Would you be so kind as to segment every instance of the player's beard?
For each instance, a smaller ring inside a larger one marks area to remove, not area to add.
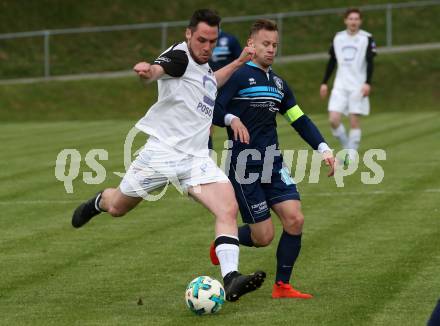
[[[202,60],[198,59],[196,55],[194,53],[191,46],[190,42],[188,42],[188,47],[190,54],[194,61],[198,64],[204,64],[208,62],[211,56],[209,55],[207,59],[206,60]]]

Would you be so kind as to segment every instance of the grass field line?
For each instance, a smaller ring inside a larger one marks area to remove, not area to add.
[[[440,193],[440,188],[435,188],[431,189],[419,189],[403,191],[394,191],[384,190],[368,191],[362,192],[364,191],[330,192],[321,192],[305,193],[301,193],[302,196],[309,197],[316,197],[339,196],[355,196],[376,195],[399,194],[422,193]],[[6,200],[0,201],[0,205],[18,204],[22,205],[55,204],[65,204],[80,203],[86,200],[84,199],[73,199],[71,200]],[[166,198],[160,199],[162,201],[188,200],[189,197],[181,196],[179,197],[170,199]]]

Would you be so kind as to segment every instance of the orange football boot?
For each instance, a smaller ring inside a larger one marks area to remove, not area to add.
[[[288,283],[284,283],[281,281],[279,281],[274,284],[272,292],[272,298],[288,298],[309,299],[314,297],[310,294],[303,293],[295,289]]]

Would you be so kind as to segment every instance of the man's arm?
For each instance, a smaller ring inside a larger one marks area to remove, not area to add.
[[[238,81],[236,75],[232,75],[232,76],[224,86],[220,88],[217,94],[214,108],[213,117],[212,123],[217,126],[222,127],[229,126],[231,121],[234,116],[228,112],[228,107],[232,98],[233,98],[237,91],[238,87]],[[226,116],[228,116],[226,120]]]
[[[250,138],[249,132],[245,126],[241,121],[239,117],[225,111],[220,106],[216,105],[214,111],[213,121],[213,125],[221,127],[227,127],[229,126],[232,130],[234,134],[234,140],[236,141],[238,140],[243,143],[249,144]]]
[[[284,115],[286,119],[302,138],[304,140],[315,150],[316,150],[321,154],[326,165],[330,167],[330,172],[329,170],[328,176],[332,176],[334,174],[334,170],[335,160],[333,156],[332,151],[327,144],[319,130],[309,117],[304,114],[297,104],[287,111]]]
[[[233,130],[234,134],[234,140],[240,140],[241,142],[249,144],[250,137],[247,129],[241,121],[239,117],[229,113],[227,109],[230,104],[231,100],[236,93],[240,84],[235,73],[228,81],[219,91],[216,99],[213,116],[213,124],[220,127],[224,127],[229,126]]]
[[[149,63],[145,62],[140,62],[135,65],[133,69],[138,75],[144,83],[149,83],[156,80],[160,79],[165,73],[165,71],[161,66],[155,65],[150,65]]]
[[[366,61],[367,65],[366,70],[366,79],[365,83],[362,88],[362,92],[363,96],[367,96],[370,94],[371,90],[371,83],[374,67],[373,60],[376,55],[377,55],[375,42],[374,41],[372,37],[368,37],[368,43],[366,55]]]
[[[298,133],[314,150],[318,150],[321,143],[325,143],[325,140],[316,126],[310,119],[307,115],[305,115],[298,105],[296,105],[285,112],[283,115],[288,122]]]
[[[214,73],[217,81],[217,87],[220,88],[225,84],[233,73],[244,64],[253,58],[255,51],[255,49],[251,47],[248,47],[244,48],[239,58],[238,58],[229,64],[222,68],[218,70]]]
[[[332,44],[329,50],[329,53],[330,57],[328,62],[327,65],[324,77],[321,84],[320,92],[321,98],[325,98],[328,94],[328,88],[327,84],[336,66],[337,62],[333,44]]]
[[[181,77],[185,73],[188,63],[188,58],[186,54],[183,50],[176,50],[172,49],[164,53],[160,56],[151,64],[145,62],[141,62],[135,65],[133,69],[146,84],[159,79],[166,74],[172,77]]]
[[[368,43],[366,56],[367,68],[367,74],[366,83],[371,85],[371,81],[374,68],[373,65],[373,60],[376,55],[377,55],[376,46],[375,42],[372,37],[368,37]]]
[[[283,81],[284,95],[283,100],[282,100],[279,113],[282,114],[287,121],[310,146],[321,154],[326,165],[330,167],[330,170],[327,176],[332,176],[334,173],[334,167],[335,161],[332,152],[315,124],[305,115],[296,102],[296,99],[292,91],[285,81]]]

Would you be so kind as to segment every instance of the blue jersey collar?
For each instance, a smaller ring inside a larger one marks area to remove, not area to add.
[[[263,72],[267,72],[265,71],[260,67],[253,62],[252,61],[248,61],[246,64],[253,67],[257,68],[263,71]],[[268,72],[271,72],[272,71],[272,67],[270,65]]]

